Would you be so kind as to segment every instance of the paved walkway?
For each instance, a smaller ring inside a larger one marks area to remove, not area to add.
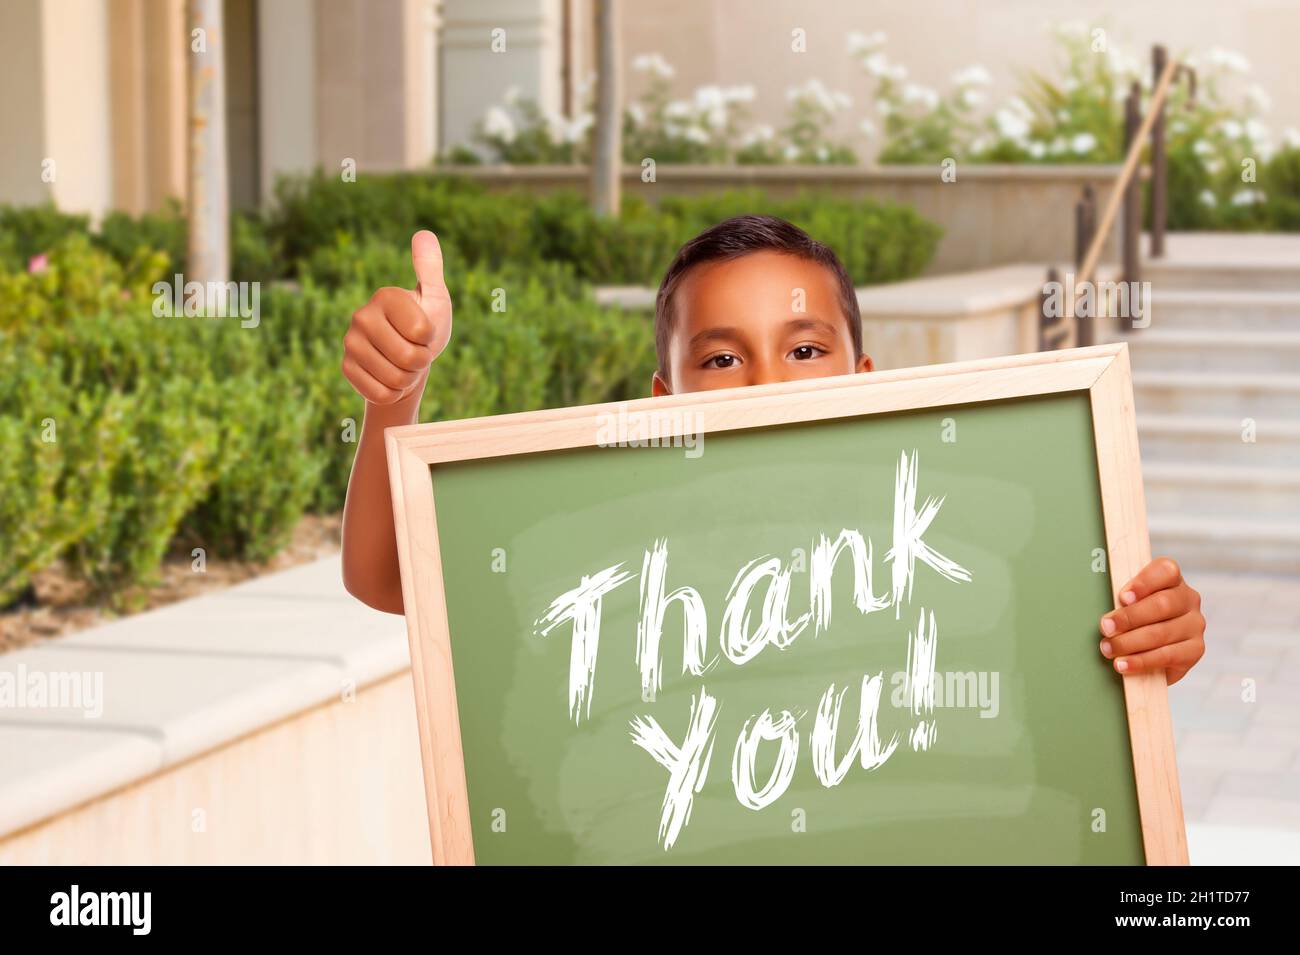
[[[1296,580],[1188,574],[1205,599],[1208,653],[1194,672],[1170,690],[1192,861],[1196,863],[1300,864],[1300,584]],[[222,591],[56,641],[66,666],[74,666],[77,652],[113,649],[112,660],[130,665],[129,653],[153,653],[174,666],[198,655],[265,656],[301,665],[331,663],[362,676],[403,666],[405,641],[400,619],[368,611],[342,592],[337,556]],[[36,772],[25,786],[47,814],[55,809],[48,779]],[[68,805],[97,794],[84,790],[91,774],[77,773],[80,788],[69,796]],[[307,703],[276,690],[278,710]],[[7,779],[8,789],[0,785],[0,802],[23,787],[24,780]],[[1242,699],[1243,680],[1253,680],[1254,700]],[[160,723],[159,739],[174,737],[168,723]],[[0,655],[0,665],[23,654]],[[227,709],[249,694],[235,694]],[[156,771],[157,758],[140,771]],[[45,756],[62,760],[45,746]],[[204,706],[209,723],[214,708]]]
[[[1185,679],[1170,689],[1186,820],[1210,825],[1268,827],[1300,833],[1300,580],[1257,576],[1198,575],[1189,570],[1188,579],[1202,594],[1207,625],[1206,656]]]

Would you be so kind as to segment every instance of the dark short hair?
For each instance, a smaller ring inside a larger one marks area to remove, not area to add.
[[[761,251],[772,251],[793,256],[822,265],[833,273],[839,286],[841,308],[848,323],[856,358],[862,355],[862,333],[860,311],[852,280],[835,252],[786,220],[771,215],[741,215],[726,220],[705,230],[684,244],[678,251],[663,278],[656,297],[655,336],[659,373],[667,380],[668,345],[674,321],[674,296],[679,286],[691,269],[705,263],[730,260]]]

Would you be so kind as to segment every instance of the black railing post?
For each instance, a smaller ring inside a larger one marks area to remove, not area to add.
[[[1075,212],[1075,256],[1076,282],[1081,282],[1086,278],[1078,274],[1096,231],[1096,208],[1095,193],[1091,185],[1084,185],[1081,199],[1077,202]],[[1094,344],[1094,337],[1091,316],[1075,315],[1076,327],[1076,344],[1081,347]]]
[[[1064,315],[1049,316],[1049,305],[1053,297],[1052,285],[1060,287],[1060,276],[1056,267],[1049,267],[1045,281],[1040,293],[1039,305],[1038,340],[1038,351],[1054,350],[1060,347],[1067,333],[1068,326],[1064,323]],[[1068,310],[1070,306],[1064,295],[1064,289],[1057,293],[1064,308]]]
[[[1165,254],[1165,237],[1167,213],[1167,172],[1165,104],[1162,104],[1155,117],[1151,130],[1151,203],[1150,256],[1155,259]],[[1153,83],[1158,83],[1167,63],[1167,51],[1163,46],[1155,45],[1152,52]]]
[[[1131,178],[1124,196],[1124,203],[1121,240],[1122,248],[1123,272],[1122,279],[1132,290],[1140,282],[1139,245],[1141,226],[1141,178],[1135,173]],[[1142,121],[1140,101],[1141,95],[1140,84],[1134,80],[1125,103],[1125,142],[1126,152],[1135,140]],[[1121,325],[1125,331],[1132,331],[1132,315],[1121,316]]]

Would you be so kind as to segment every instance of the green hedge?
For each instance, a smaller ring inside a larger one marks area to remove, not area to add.
[[[836,249],[859,285],[898,280],[917,275],[932,258],[942,231],[909,207],[865,199],[849,200],[812,192],[782,201],[752,190],[697,197],[665,197],[656,207],[635,196],[625,197],[618,219],[598,219],[580,195],[564,191],[542,196],[516,191],[493,193],[469,179],[415,173],[365,177],[350,183],[319,175],[282,182],[277,193],[277,212],[265,221],[267,244],[282,252],[293,273],[317,275],[321,243],[377,241],[400,250],[418,228],[431,228],[468,263],[491,267],[556,262],[569,264],[578,278],[595,283],[657,285],[673,254],[689,238],[726,217],[742,213],[768,213],[789,219]]]
[[[156,318],[152,285],[184,270],[184,224],[176,208],[137,218],[112,213],[92,232],[85,218],[48,208],[0,208],[0,438],[8,452],[0,460],[0,607],[21,592],[35,573],[58,559],[105,597],[128,604],[152,581],[167,550],[203,547],[213,557],[264,559],[281,547],[303,512],[335,513],[342,505],[365,406],[340,373],[341,339],[353,313],[379,286],[412,284],[408,237],[418,228],[435,228],[444,246],[446,278],[455,300],[454,334],[425,390],[421,420],[447,419],[632,398],[647,394],[655,360],[650,315],[595,306],[591,282],[655,284],[679,244],[706,226],[739,212],[768,211],[790,218],[836,248],[859,283],[902,278],[922,270],[933,253],[939,230],[907,208],[864,202],[828,202],[813,196],[771,203],[755,192],[667,200],[657,209],[630,199],[618,221],[597,220],[576,195],[489,195],[475,185],[427,175],[394,175],[343,183],[316,177],[282,184],[278,209],[267,216],[237,216],[232,224],[232,272],[237,281],[260,281],[260,323],[244,329],[238,319]]]
[[[131,276],[103,250],[74,235],[52,246],[44,274],[0,273],[0,436],[9,452],[0,459],[0,605],[22,591],[32,574],[59,558],[100,593],[128,604],[152,578],[169,547],[205,547],[210,556],[256,559],[275,553],[304,511],[335,512],[342,506],[364,406],[339,372],[341,340],[353,312],[380,282],[408,281],[409,261],[374,243],[353,260],[366,284],[345,275],[337,286],[270,287],[262,292],[259,326],[243,329],[237,319],[155,318],[150,283]],[[449,263],[448,277],[456,291],[455,334],[429,382],[421,412],[424,419],[480,415],[644,395],[654,366],[648,315],[598,307],[570,269],[556,265],[486,271]]]

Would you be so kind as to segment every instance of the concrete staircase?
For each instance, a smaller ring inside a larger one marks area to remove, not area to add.
[[[1191,569],[1300,575],[1300,236],[1170,235],[1165,258],[1144,262],[1142,280],[1151,282],[1151,326],[1114,337],[1129,342],[1153,553],[1174,556]]]

